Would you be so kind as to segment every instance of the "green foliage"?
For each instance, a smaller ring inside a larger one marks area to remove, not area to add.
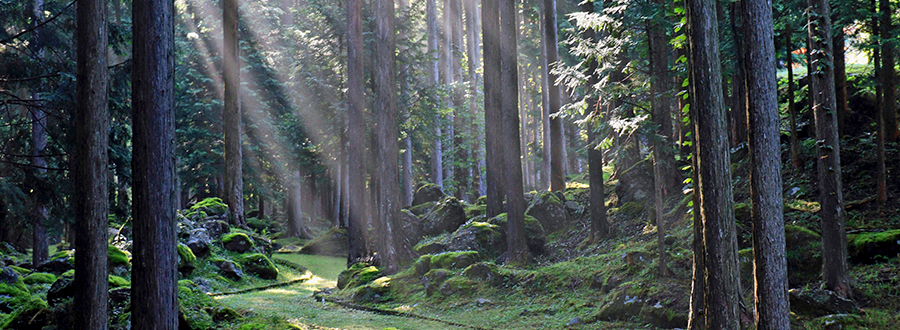
[[[57,278],[54,274],[46,273],[32,273],[24,278],[24,283],[28,285],[36,284],[40,283],[41,284],[51,284],[55,282]]]

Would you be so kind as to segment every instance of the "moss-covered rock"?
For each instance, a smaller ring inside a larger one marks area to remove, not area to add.
[[[662,328],[685,328],[687,325],[687,311],[675,310],[671,307],[658,301],[654,301],[640,296],[630,295],[627,288],[621,287],[613,292],[610,297],[593,318],[604,321],[615,321],[619,320],[628,321],[638,320],[642,324],[650,324]]]
[[[212,216],[216,216],[225,215],[229,207],[223,202],[221,198],[215,197],[204,199],[193,205],[189,210],[188,214],[188,218],[196,218],[200,217],[200,211],[205,214],[201,217]]]
[[[482,252],[488,255],[497,253],[505,250],[504,241],[504,235],[500,231],[500,226],[486,222],[472,221],[466,223],[450,235],[450,243],[447,249],[453,251],[470,250]]]
[[[851,260],[858,263],[869,263],[885,261],[891,258],[895,258],[900,252],[900,229],[892,230],[880,232],[871,232],[848,235],[848,253]]]
[[[462,275],[474,280],[477,280],[489,283],[492,285],[497,285],[507,280],[508,277],[502,272],[499,266],[493,263],[479,262],[467,267],[463,270]]]
[[[455,276],[444,281],[440,288],[440,291],[443,295],[448,296],[457,294],[462,295],[466,295],[474,293],[478,291],[479,287],[479,282],[470,279],[464,276]]]
[[[390,292],[391,278],[387,277],[380,277],[367,284],[357,287],[354,291],[352,300],[359,303],[366,302],[382,302],[390,300]]]
[[[124,251],[113,245],[108,245],[108,250],[109,266],[112,268],[118,266],[127,266],[130,262],[130,254]]]
[[[451,240],[449,233],[443,233],[436,236],[431,237],[427,237],[423,239],[416,244],[413,249],[420,254],[434,254],[443,252],[447,250]]]
[[[210,263],[217,267],[222,275],[227,278],[237,281],[242,279],[244,274],[239,264],[235,263],[234,261],[216,258],[210,260]]]
[[[820,235],[802,226],[790,225],[785,225],[786,258],[788,265],[788,278],[790,287],[797,287],[818,279],[821,273],[821,240]]]
[[[563,228],[568,224],[568,212],[564,204],[557,195],[551,192],[543,192],[535,196],[525,213],[532,216],[539,221],[544,229],[548,232],[553,232]]]
[[[35,296],[28,295],[24,297],[13,298],[14,308],[4,320],[0,324],[0,329],[41,329],[50,324],[51,320],[50,313],[47,312],[47,304],[42,300]],[[6,304],[2,300],[8,299],[0,295],[0,305]]]
[[[301,252],[307,254],[325,255],[339,257],[346,257],[349,252],[349,242],[346,229],[336,227],[332,227],[314,239],[303,246]]]
[[[797,314],[817,317],[832,314],[839,314],[856,313],[860,310],[853,301],[841,297],[834,292],[820,289],[811,290],[791,289],[789,293],[791,311]]]
[[[277,268],[271,260],[263,254],[256,253],[242,256],[239,261],[244,270],[261,278],[273,280],[277,278],[279,272]]]
[[[408,208],[409,211],[416,216],[423,216],[429,212],[433,207],[436,203],[437,202],[425,202],[427,203],[417,204],[419,205],[414,205]]]
[[[443,269],[437,268],[439,269],[432,269],[425,273],[421,278],[421,282],[423,285],[425,290],[426,296],[432,296],[441,286],[452,274],[449,270]]]
[[[546,234],[539,221],[538,221],[533,217],[526,215],[525,218],[525,234],[526,244],[532,254],[538,255],[543,253],[546,242]],[[504,235],[503,243],[505,246],[507,229],[507,213],[503,213],[491,219],[487,222],[489,223],[498,226],[500,233]]]
[[[129,287],[131,286],[131,282],[129,280],[122,277],[113,275],[109,275],[108,278],[109,287],[111,288]]]
[[[427,254],[421,256],[415,261],[413,263],[412,267],[413,271],[416,276],[420,276],[425,274],[432,269],[431,262],[431,255]]]
[[[179,325],[179,329],[189,328],[190,329],[210,329],[219,324],[237,319],[240,315],[233,310],[220,304],[206,294],[194,283],[188,280],[182,280],[178,282],[179,313],[184,317],[180,317],[180,322],[187,323]]]
[[[367,284],[381,276],[381,271],[374,266],[372,266],[362,263],[356,263],[339,274],[337,284],[338,289],[351,288]]]
[[[427,183],[419,186],[416,190],[413,198],[412,205],[419,205],[424,203],[433,202],[440,200],[444,195],[442,189],[438,185],[431,183]]]
[[[431,256],[431,260],[430,263],[433,268],[458,269],[463,269],[477,262],[479,258],[479,253],[475,251],[455,251],[451,252],[445,252]]]
[[[177,250],[179,258],[178,265],[178,270],[185,274],[189,274],[195,267],[196,256],[193,253],[191,249],[187,246],[183,244],[177,244]]]
[[[446,197],[438,202],[431,210],[431,211],[422,218],[422,235],[427,236],[432,236],[440,234],[444,232],[453,232],[467,221],[464,208],[464,203],[453,197]]]
[[[28,285],[39,284],[51,284],[55,282],[57,278],[54,274],[38,272],[39,273],[33,273],[27,276],[23,279],[24,283]]]
[[[644,210],[644,206],[637,202],[627,202],[621,205],[618,209],[618,213],[631,217],[637,216]]]
[[[255,246],[253,240],[245,233],[238,231],[233,231],[226,234],[221,237],[221,241],[226,249],[233,252],[241,253],[245,253]]]

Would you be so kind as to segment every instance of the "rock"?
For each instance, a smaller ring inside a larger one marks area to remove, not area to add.
[[[821,274],[822,267],[821,260],[821,240],[820,235],[802,226],[790,225],[785,225],[786,257],[788,269],[788,279],[790,287],[799,287],[818,279]]]
[[[405,246],[415,246],[422,237],[422,220],[408,210],[402,209],[399,213],[400,224],[403,231],[402,235],[402,239],[405,240]]]
[[[9,319],[5,320],[4,329],[34,330],[43,328],[51,323],[51,315],[39,304],[30,304],[21,308],[9,316]]]
[[[566,325],[566,326],[570,326],[579,325],[584,323],[580,318],[576,317],[567,322]]]
[[[116,288],[109,291],[109,298],[111,303],[115,305],[119,305],[124,303],[130,300],[131,294],[131,287],[119,287],[121,288]]]
[[[240,253],[245,253],[251,249],[254,245],[253,241],[249,237],[247,234],[239,232],[232,232],[222,236],[221,240],[225,248],[230,251]]]
[[[422,235],[427,236],[432,236],[440,234],[444,232],[453,232],[466,222],[465,210],[461,202],[454,197],[446,197],[436,204],[430,212],[423,217],[422,222]]]
[[[543,192],[536,196],[525,213],[532,216],[539,221],[544,229],[548,232],[554,232],[565,227],[568,223],[568,211],[562,201],[552,192]]]
[[[435,254],[444,252],[448,250],[449,239],[449,235],[444,235],[430,240],[421,242],[414,247],[414,250],[420,254]]]
[[[456,251],[452,252],[446,252],[431,256],[431,261],[430,263],[432,268],[459,269],[463,269],[477,262],[479,258],[478,252],[474,251]]]
[[[450,236],[450,243],[446,248],[451,251],[462,251],[469,250],[482,252],[486,254],[496,253],[504,250],[505,246],[504,235],[499,232],[499,226],[485,222],[472,221],[465,224],[455,231]]]
[[[218,216],[225,215],[229,207],[223,202],[221,198],[215,197],[211,198],[207,198],[200,201],[190,207],[189,215],[199,214],[203,214],[206,216]],[[187,216],[190,218],[192,216]]]
[[[215,217],[203,219],[199,224],[199,226],[206,229],[209,236],[212,237],[220,237],[221,235],[230,231],[230,227],[228,223],[224,219],[223,215],[222,217],[216,218]]]
[[[641,297],[628,295],[624,289],[614,291],[613,295],[606,304],[602,306],[597,315],[598,319],[604,321],[612,321],[623,320],[627,321],[637,319],[641,323],[648,323],[661,328],[683,328],[687,326],[687,311],[674,311],[658,302],[654,302],[648,301]]]
[[[636,251],[627,251],[622,256],[623,261],[630,267],[643,267],[651,262],[651,258],[647,253]]]
[[[381,271],[374,266],[367,265],[363,263],[356,263],[339,274],[337,284],[338,289],[351,288],[371,283],[372,281],[381,276]]]
[[[546,242],[546,235],[544,230],[539,221],[538,221],[533,217],[526,215],[525,220],[525,236],[526,244],[532,255],[539,255],[543,253]],[[488,220],[488,223],[498,226],[498,230],[503,236],[503,246],[505,246],[507,229],[507,213],[503,213]]]
[[[195,267],[194,262],[196,261],[196,257],[193,253],[191,249],[187,246],[183,244],[177,244],[177,250],[179,258],[178,265],[178,271],[184,274],[189,274],[193,271]]]
[[[438,185],[432,183],[428,183],[420,186],[416,190],[413,198],[412,205],[418,205],[429,202],[435,202],[441,199],[445,195],[441,189]]]
[[[492,285],[498,285],[507,280],[507,276],[501,273],[499,266],[495,264],[491,263],[479,262],[467,267],[463,270],[462,275],[474,280],[484,281]]]
[[[197,258],[205,258],[210,256],[210,246],[212,243],[212,239],[208,232],[208,229],[200,227],[202,228],[196,228],[190,231],[188,238],[186,240],[186,245]]]
[[[416,216],[419,217],[423,216],[429,212],[430,212],[436,203],[437,202],[426,202],[428,203],[424,203],[412,206],[407,209],[411,213]]]
[[[233,280],[240,280],[243,276],[243,272],[240,267],[232,261],[228,260],[223,260],[213,260],[212,262],[219,270],[222,275]]]
[[[59,258],[46,261],[38,265],[35,269],[35,271],[40,272],[51,273],[57,275],[61,274],[65,272],[74,268],[74,267],[68,260],[68,258]]]
[[[366,285],[360,286],[355,290],[352,298],[356,303],[367,302],[383,302],[389,300],[390,277],[381,277]]]
[[[5,267],[0,270],[0,284],[14,285],[20,281],[21,277],[19,273],[9,267]]]
[[[871,263],[888,260],[897,256],[900,252],[900,229],[880,232],[874,232],[854,234],[848,235],[848,253],[851,261],[858,263]]]
[[[412,267],[415,271],[415,275],[420,276],[424,275],[431,270],[431,255],[426,254],[421,256],[414,262]]]
[[[578,215],[584,212],[584,207],[574,201],[567,201],[564,203],[566,208],[570,215]]]
[[[304,245],[301,252],[307,254],[328,255],[338,257],[346,257],[349,252],[349,242],[346,230],[338,227],[333,227],[311,241]]]
[[[837,314],[858,313],[859,309],[853,301],[841,297],[836,293],[832,291],[820,289],[811,290],[789,289],[790,306],[791,310],[797,314],[818,317],[831,314]]]
[[[425,289],[426,296],[432,296],[451,275],[445,270],[441,269],[432,269],[422,276],[421,281]]]
[[[620,203],[633,202],[643,202],[653,195],[654,187],[652,162],[648,160],[643,160],[628,169],[617,174],[618,180],[614,191],[619,198]]]
[[[57,278],[54,274],[42,272],[34,272],[23,278],[23,282],[28,285],[39,284],[51,284],[55,282]]]
[[[240,262],[244,270],[259,277],[260,278],[273,280],[277,278],[279,272],[277,268],[269,258],[262,254],[258,253],[242,256]]]
[[[440,286],[440,291],[443,295],[448,296],[456,294],[464,295],[474,293],[478,291],[478,282],[474,281],[463,276],[454,276],[447,280]]]
[[[64,275],[59,277],[56,282],[53,283],[47,293],[47,301],[50,306],[54,305],[58,303],[67,298],[73,297],[74,293],[74,288],[72,284],[75,276],[68,276]]]
[[[483,298],[479,298],[475,300],[475,303],[480,306],[488,305],[492,305],[493,303],[491,300]]]

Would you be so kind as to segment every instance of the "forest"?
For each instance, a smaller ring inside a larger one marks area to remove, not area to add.
[[[5,0],[0,3],[0,329],[242,329],[900,329],[900,145],[897,48],[900,44],[900,0],[873,0]]]

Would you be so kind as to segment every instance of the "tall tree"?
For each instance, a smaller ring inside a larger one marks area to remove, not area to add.
[[[225,187],[224,192],[225,201],[228,205],[229,222],[234,225],[245,226],[243,199],[242,144],[242,121],[240,75],[241,68],[238,23],[238,0],[224,0],[223,21],[224,30],[223,53],[224,63],[223,67],[224,75],[224,94],[225,98],[223,115],[224,119],[225,165],[224,181]]]
[[[738,24],[742,10],[740,1],[731,2],[730,13],[730,25],[735,49],[734,64],[734,75],[732,78],[732,92],[731,117],[733,125],[732,144],[736,145],[747,142],[747,108],[746,71],[744,68],[745,55],[742,35]]]
[[[365,231],[364,227],[367,221],[368,207],[366,193],[366,163],[365,148],[366,144],[364,114],[364,72],[363,59],[364,53],[362,36],[361,7],[360,0],[347,0],[348,29],[347,34],[348,56],[347,75],[348,119],[348,143],[349,207],[348,224],[349,248],[348,263],[354,263],[367,255]]]
[[[176,265],[177,261],[174,198],[175,170],[174,70],[174,3],[169,0],[135,0],[133,4],[133,17],[134,25],[132,83],[133,115],[133,224],[132,325],[137,329],[176,330],[178,325],[177,280]]]
[[[47,116],[43,108],[40,104],[40,95],[39,89],[32,92],[32,99],[38,106],[30,108],[31,114],[31,143],[32,149],[30,162],[32,166],[31,174],[36,181],[46,179],[47,165],[46,159],[42,156],[47,144]],[[45,224],[48,214],[48,209],[46,203],[46,197],[37,192],[36,197],[32,199],[32,264],[36,266],[48,259],[48,253],[47,230]],[[44,0],[34,0],[31,14],[32,28],[37,28],[37,24],[43,20],[44,12]],[[43,30],[38,28],[29,46],[29,50],[38,57],[42,57],[42,41]]]
[[[845,48],[845,36],[842,28],[837,28],[833,39],[834,51],[834,65],[835,79],[836,101],[837,108],[836,111],[838,130],[838,137],[843,136],[845,125],[844,123],[848,106],[847,81]]]
[[[470,82],[470,86],[469,111],[471,123],[470,128],[472,143],[470,149],[473,153],[472,158],[476,160],[471,166],[471,172],[473,175],[473,192],[475,198],[484,192],[484,182],[483,178],[480,174],[484,164],[482,149],[479,141],[483,141],[483,132],[478,128],[477,121],[473,120],[478,116],[477,96],[479,92],[478,84],[480,76],[477,71],[481,64],[479,23],[477,8],[478,8],[478,0],[464,0],[467,38],[468,78]]]
[[[809,34],[810,78],[810,93],[815,119],[817,146],[817,168],[822,235],[823,259],[823,273],[826,287],[844,296],[851,295],[847,274],[847,249],[843,203],[841,185],[840,148],[837,133],[835,93],[833,68],[830,8],[827,0],[808,0],[809,10],[808,30]]]
[[[792,37],[793,31],[791,27],[786,27],[785,32],[787,79],[788,81],[787,92],[789,119],[790,141],[790,147],[791,161],[794,171],[799,171],[801,167],[801,161],[799,153],[798,140],[798,134],[794,91],[795,91],[793,76],[793,48]]]
[[[742,0],[743,26],[743,38],[746,46],[745,61],[748,97],[749,139],[751,170],[751,187],[755,292],[755,305],[757,329],[790,329],[790,313],[788,303],[787,265],[785,251],[781,170],[780,134],[775,67],[775,49],[771,0]]]
[[[437,88],[440,83],[440,64],[438,50],[439,35],[437,20],[437,8],[436,0],[426,0],[426,13],[427,35],[428,50],[432,57],[429,70],[429,76],[432,88]],[[443,189],[443,155],[441,118],[440,114],[435,114],[434,123],[434,127],[435,133],[432,144],[431,167],[431,180]]]
[[[880,21],[881,49],[882,64],[881,69],[881,79],[883,94],[883,109],[884,127],[886,134],[886,141],[896,141],[900,134],[898,131],[897,115],[896,81],[895,60],[895,42],[893,34],[892,14],[890,0],[879,0]]]
[[[590,119],[587,124],[588,142],[589,200],[589,209],[591,228],[591,243],[597,243],[608,235],[609,229],[606,212],[603,176],[603,152],[600,141],[599,126],[602,106],[600,100],[590,94],[586,94],[586,107],[584,115]],[[587,83],[590,89],[599,83],[600,77],[598,71],[598,59],[591,59],[588,63],[587,73],[588,77]],[[583,30],[582,35],[586,41],[597,42],[596,31],[589,27]],[[585,1],[580,6],[581,11],[588,13],[594,13],[594,1]]]
[[[663,217],[663,204],[668,191],[675,188],[678,183],[678,174],[675,170],[673,153],[668,140],[672,134],[672,129],[670,116],[671,100],[667,94],[670,90],[668,84],[670,80],[668,76],[668,58],[667,39],[663,25],[664,13],[661,18],[651,19],[647,28],[649,61],[651,76],[651,104],[652,120],[657,129],[657,134],[652,140],[653,152],[655,207],[657,231],[657,242],[659,255],[658,270],[660,277],[668,276],[668,270],[666,266],[665,229],[665,223]],[[654,0],[655,12],[666,13],[666,2],[661,0]]]
[[[696,139],[698,173],[695,189],[700,201],[699,216],[702,223],[702,250],[694,252],[703,254],[705,258],[702,272],[695,270],[694,275],[703,277],[706,294],[704,298],[705,325],[706,329],[739,329],[739,284],[737,268],[736,233],[733,218],[733,197],[730,170],[730,158],[725,109],[723,104],[718,37],[715,2],[710,0],[688,0],[688,12],[690,55],[691,111],[696,113],[692,116]],[[691,304],[701,303],[692,299]]]
[[[504,147],[505,143],[502,139],[501,131],[504,124],[501,109],[502,102],[501,85],[501,47],[499,1],[485,1],[482,5],[482,23],[484,48],[484,96],[486,163],[486,195],[487,199],[486,212],[487,217],[493,217],[503,212],[503,208],[505,189],[505,150],[512,147],[508,146]]]
[[[375,106],[378,135],[377,171],[379,178],[379,197],[378,214],[379,240],[382,245],[380,255],[387,272],[392,273],[399,271],[400,265],[400,241],[398,217],[399,213],[399,160],[397,106],[396,67],[395,53],[396,47],[394,23],[395,19],[394,0],[377,0],[375,11],[376,35],[375,52],[376,68],[375,72],[376,94]]]
[[[542,25],[544,34],[542,38],[543,46],[546,50],[546,64],[543,69],[548,73],[544,76],[547,81],[545,85],[548,89],[549,122],[550,172],[550,191],[561,191],[565,189],[565,168],[563,119],[556,116],[560,109],[560,92],[559,87],[556,83],[556,75],[551,74],[549,66],[558,61],[558,44],[556,0],[542,0],[544,9]]]
[[[518,106],[518,90],[516,12],[516,0],[499,0],[500,35],[500,86],[501,98],[500,109],[502,117],[502,140],[505,147],[504,155],[507,207],[507,262],[511,264],[522,264],[527,263],[529,256],[525,245],[524,226],[525,206],[520,153]]]
[[[411,205],[413,198],[413,176],[412,143],[411,130],[407,130],[401,141],[401,146],[404,151],[401,154],[402,158],[401,175],[401,205],[406,206]],[[404,63],[399,73],[399,80],[402,99],[408,99],[410,86],[409,81],[409,73],[410,63]],[[406,122],[410,119],[409,107],[407,103],[401,105],[398,101],[398,106],[402,108],[401,113],[401,121]],[[400,38],[404,45],[400,50],[400,53],[405,53],[409,50],[405,45],[408,38],[408,29],[404,28],[401,32]],[[400,11],[406,14],[408,23],[409,0],[399,0],[398,4]]]
[[[285,197],[286,208],[287,226],[286,230],[289,237],[296,237],[305,239],[309,239],[313,238],[303,223],[302,191],[303,179],[300,171],[293,171],[289,173],[288,186],[288,193]]]
[[[75,250],[79,252],[75,264],[75,277],[74,282],[76,305],[74,328],[85,329],[108,329],[107,303],[108,297],[108,262],[107,258],[108,214],[108,155],[109,135],[107,47],[107,2],[99,0],[87,0],[79,3],[76,14],[77,44],[76,52],[77,72],[75,131],[74,176],[75,188],[74,201],[76,220]]]

